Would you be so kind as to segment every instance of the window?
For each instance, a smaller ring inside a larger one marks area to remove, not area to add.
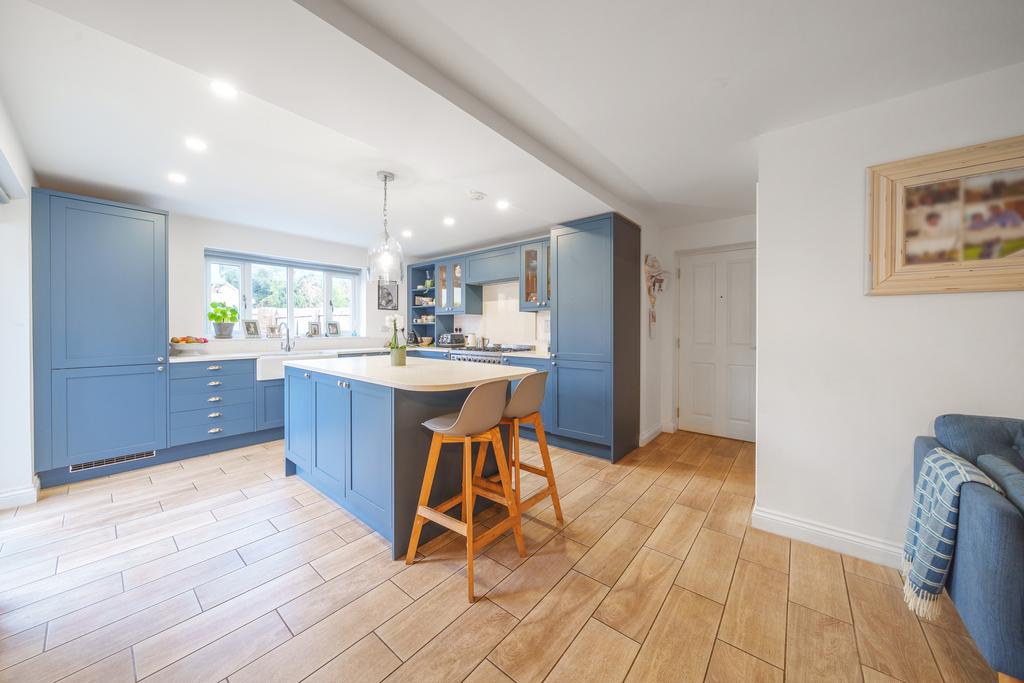
[[[240,319],[257,319],[264,333],[272,326],[287,323],[294,336],[306,336],[310,322],[320,323],[320,335],[326,334],[326,321],[337,321],[342,335],[358,335],[360,316],[359,302],[362,298],[361,279],[358,270],[207,250],[207,284],[204,316],[211,302],[218,301],[238,308]],[[235,337],[244,337],[244,329],[238,324],[235,329]]]

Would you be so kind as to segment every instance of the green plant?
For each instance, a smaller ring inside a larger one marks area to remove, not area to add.
[[[222,302],[210,302],[210,310],[208,313],[208,318],[211,322],[218,323],[234,323],[238,321],[238,311],[236,307],[227,305]]]
[[[404,336],[404,328],[402,328],[402,333],[399,332],[399,325],[402,321],[402,317],[396,314],[386,316],[385,322],[385,326],[391,330],[391,337],[387,346],[393,350],[402,349],[406,348]]]

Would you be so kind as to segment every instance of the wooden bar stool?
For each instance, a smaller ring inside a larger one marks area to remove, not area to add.
[[[475,552],[500,536],[508,529],[512,528],[519,554],[525,558],[526,553],[522,535],[520,514],[512,490],[507,461],[498,425],[503,414],[508,386],[507,379],[479,385],[467,396],[460,411],[434,418],[423,423],[433,434],[413,528],[405,560],[407,564],[413,564],[423,525],[428,521],[437,523],[467,538],[468,601],[474,602],[474,584],[473,561]],[[434,507],[429,506],[430,494],[442,446],[446,443],[461,443],[463,447],[463,481],[460,493]],[[476,496],[484,497],[508,508],[508,517],[479,535],[474,535],[473,510]],[[488,443],[494,447],[498,470],[497,484],[481,476]],[[472,443],[479,443],[479,462],[475,471],[472,459]],[[447,514],[448,510],[461,504],[461,521]]]
[[[564,522],[562,513],[542,419],[539,411],[544,400],[547,372],[537,372],[526,377],[518,383],[503,413],[501,424],[509,425],[510,439],[511,463],[514,474],[514,494],[516,506],[520,513],[531,508],[550,495],[557,521]],[[524,422],[534,427],[542,460],[543,468],[522,463],[519,458],[520,448],[520,426]],[[522,470],[545,477],[547,481],[547,486],[523,502],[520,496],[521,489],[520,474]]]

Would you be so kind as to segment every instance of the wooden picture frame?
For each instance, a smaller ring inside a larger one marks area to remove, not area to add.
[[[868,172],[870,294],[879,295],[956,292],[1024,290],[1024,136],[1020,136],[869,167]]]

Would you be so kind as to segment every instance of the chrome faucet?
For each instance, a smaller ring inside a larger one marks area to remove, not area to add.
[[[283,330],[285,333],[285,340],[281,342],[281,349],[287,352],[294,350],[294,345],[291,339],[290,334],[290,330],[286,322],[282,322],[279,326],[279,329],[283,328]]]

